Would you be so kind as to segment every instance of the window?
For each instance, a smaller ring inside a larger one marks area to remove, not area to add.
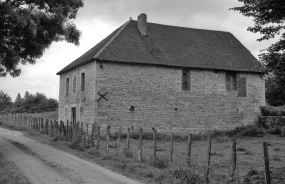
[[[230,92],[231,91],[237,91],[237,77],[235,72],[226,72],[226,91]]]
[[[85,89],[85,73],[81,73],[81,91],[84,91]]]
[[[68,108],[65,108],[65,115],[67,118],[68,114]]]
[[[84,107],[82,105],[80,108],[80,115],[83,116],[84,112]]]
[[[68,95],[69,91],[69,78],[66,78],[66,95]]]
[[[76,74],[73,78],[73,93],[76,93]]]
[[[182,70],[182,90],[185,91],[190,91],[190,71],[188,70]]]
[[[246,84],[246,79],[244,76],[243,78],[239,78],[238,81],[238,96],[241,97],[246,97],[247,93]]]

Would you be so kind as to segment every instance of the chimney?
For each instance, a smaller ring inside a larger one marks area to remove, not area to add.
[[[137,27],[141,33],[141,35],[147,35],[147,15],[143,13],[139,15],[138,18],[138,22]]]

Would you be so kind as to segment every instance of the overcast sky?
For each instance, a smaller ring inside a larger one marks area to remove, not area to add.
[[[76,46],[63,42],[53,43],[50,48],[46,50],[42,58],[37,60],[37,64],[20,66],[22,72],[21,77],[13,78],[8,75],[4,78],[0,78],[0,89],[8,93],[14,99],[19,92],[23,98],[25,90],[31,93],[41,92],[52,98],[58,99],[59,91],[59,77],[55,74],[64,67],[79,57],[117,28],[126,22],[131,18],[137,21],[137,16],[141,13],[146,13],[148,22],[185,27],[203,29],[218,30],[231,32],[245,47],[249,49],[252,54],[257,57],[260,51],[268,47],[273,41],[259,42],[255,40],[261,35],[247,31],[247,27],[253,25],[252,18],[244,17],[239,13],[229,9],[229,8],[243,5],[236,0],[145,0],[84,0],[84,7],[80,9],[77,17],[74,21],[78,28],[83,32],[80,41],[80,46]]]

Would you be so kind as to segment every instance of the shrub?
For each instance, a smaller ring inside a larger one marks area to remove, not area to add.
[[[270,134],[279,135],[281,134],[281,128],[278,126],[274,126],[276,127],[270,127],[268,130],[268,131]]]
[[[235,129],[224,131],[213,131],[212,135],[213,137],[226,136],[240,136],[257,137],[261,137],[263,136],[265,132],[264,129],[256,125],[245,125],[247,126],[236,127]]]
[[[74,140],[70,143],[69,143],[68,147],[70,147],[72,149],[76,149],[80,151],[84,151],[84,147],[81,145],[81,141],[80,137]]]
[[[133,158],[133,152],[132,151],[127,149],[128,148],[124,148],[123,151],[123,152],[125,156],[125,157],[129,158]]]
[[[202,174],[200,174],[204,172],[200,169],[195,167],[198,167],[196,166],[191,166],[183,167],[180,165],[181,166],[176,166],[172,168],[171,167],[171,172],[174,177],[179,180],[180,180],[180,183],[191,184],[200,184],[204,183],[204,178]]]
[[[164,155],[159,157],[157,155],[156,160],[156,164],[154,164],[154,157],[151,157],[150,159],[150,163],[151,165],[156,167],[160,169],[163,169],[168,167],[170,162],[170,161],[169,157],[168,157]]]
[[[264,129],[255,125],[248,125],[250,126],[245,126],[240,128],[240,130],[239,134],[243,136],[256,137],[262,137],[264,134]]]
[[[2,123],[0,120],[0,125],[1,127]]]
[[[278,107],[268,106],[262,106],[261,108],[261,112],[263,116],[285,116],[285,107],[283,106]]]

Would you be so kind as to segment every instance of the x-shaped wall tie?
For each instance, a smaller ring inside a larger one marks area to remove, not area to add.
[[[99,102],[102,98],[105,99],[107,102],[108,100],[105,96],[109,93],[107,92],[104,94],[100,94],[99,92],[97,93],[101,96],[100,97],[98,100]]]

